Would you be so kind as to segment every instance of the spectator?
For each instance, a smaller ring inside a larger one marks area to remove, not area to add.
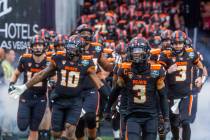
[[[15,60],[15,54],[14,50],[6,50],[5,53],[5,59],[2,63],[2,65],[4,73],[4,77],[7,83],[8,81],[9,83],[9,80],[11,77],[14,71],[13,63]]]

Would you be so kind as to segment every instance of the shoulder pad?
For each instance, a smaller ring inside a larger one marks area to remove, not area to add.
[[[25,58],[31,58],[32,56],[32,54],[23,54],[22,57]]]
[[[125,62],[123,63],[121,63],[120,66],[121,68],[126,69],[130,69],[132,64],[133,63]]]
[[[112,49],[108,48],[104,48],[103,51],[103,53],[111,54],[113,51]]]
[[[151,49],[150,52],[151,54],[156,55],[157,55],[161,53],[161,49],[157,48],[158,49]]]
[[[193,52],[193,48],[186,48],[185,51],[188,52]]]
[[[150,69],[153,70],[160,70],[161,68],[161,64],[151,64]]]
[[[91,60],[93,58],[92,55],[82,55],[82,60]]]
[[[66,53],[63,51],[58,51],[57,50],[56,55],[64,55]]]
[[[101,46],[103,45],[97,42],[91,42],[90,44],[93,46]]]
[[[54,53],[55,52],[46,52],[46,56],[52,56]]]
[[[162,52],[164,53],[162,54],[169,55],[172,53],[171,50],[163,50]]]

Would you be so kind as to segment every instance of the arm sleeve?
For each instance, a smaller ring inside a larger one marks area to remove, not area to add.
[[[167,95],[167,90],[165,86],[164,88],[163,88],[159,90],[158,91],[159,95],[160,99],[159,97],[160,101],[160,108],[164,117],[165,118],[169,118],[169,107]]]
[[[108,101],[106,112],[111,112],[111,108],[114,102],[117,100],[120,93],[120,86],[119,88],[118,86],[114,88],[111,93]]]
[[[25,59],[21,56],[18,62],[17,69],[21,72],[25,71],[24,70],[24,63]]]

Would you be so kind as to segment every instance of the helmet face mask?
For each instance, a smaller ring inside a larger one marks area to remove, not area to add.
[[[150,52],[150,49],[149,44],[147,40],[143,38],[138,38],[140,39],[135,39],[131,40],[131,41],[128,47],[128,57],[130,60],[131,61],[135,64],[145,64],[147,61],[150,55],[149,50]]]
[[[45,45],[45,40],[40,36],[38,35],[36,35],[32,37],[30,41],[30,48],[32,52],[35,56],[42,56],[40,55],[44,54],[46,48],[45,47],[46,43]]]
[[[33,44],[32,47],[33,54],[36,56],[41,56],[44,52],[44,44],[40,43],[35,43],[37,44]]]
[[[173,50],[175,54],[181,54],[184,50],[185,44],[185,40],[186,42],[187,37],[185,33],[179,30],[175,31],[172,33],[172,50]]]
[[[147,53],[146,52],[143,48],[139,47],[136,47],[131,50],[132,61],[135,63],[144,63],[148,57],[147,58]]]
[[[83,52],[85,46],[84,45],[85,43],[84,38],[80,37],[82,36],[76,35],[71,35],[69,39],[65,46],[66,52],[67,57],[71,60],[76,57],[80,57]]]
[[[75,44],[71,42],[70,42],[66,45],[66,49],[67,57],[71,59],[72,59],[76,56],[80,56],[79,49],[78,50],[78,45]]]
[[[174,42],[172,46],[173,51],[177,54],[179,54],[183,52],[184,48],[184,42]]]

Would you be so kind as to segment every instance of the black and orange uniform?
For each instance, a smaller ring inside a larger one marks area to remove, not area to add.
[[[149,64],[149,63],[145,66],[136,65],[134,64],[125,62],[121,64],[121,68],[118,75],[123,79],[127,92],[127,114],[126,118],[127,130],[127,135],[128,139],[138,139],[141,137],[146,138],[151,140],[156,139],[157,125],[158,116],[157,97],[157,89],[156,84],[158,79],[162,77],[165,77],[165,71],[161,65],[159,64]],[[142,136],[141,136],[141,132],[143,132]]]
[[[192,107],[191,99],[189,98],[192,98],[192,85],[194,81],[192,76],[194,67],[198,62],[200,59],[196,52],[191,48],[187,48],[183,51],[183,55],[179,56],[174,54],[173,51],[167,50],[163,51],[163,52],[160,57],[159,61],[166,69],[170,67],[171,65],[176,64],[177,66],[177,71],[176,71],[172,73],[171,74],[167,73],[166,80],[166,82],[168,90],[168,97],[170,101],[170,105],[168,106],[172,107],[175,103],[180,105],[178,107],[179,112],[175,113],[170,110],[170,114],[171,130],[173,134],[174,139],[179,139],[179,127],[181,124],[186,131],[185,124],[188,123],[189,117],[191,115]]]
[[[168,50],[163,51],[159,59],[159,63],[161,63],[166,69],[170,67],[171,65],[176,64],[178,68],[176,69],[178,70],[170,74],[168,73],[166,78],[166,82],[169,90],[169,98],[172,99],[177,99],[185,97],[191,94],[192,88],[192,82],[193,84],[192,78],[193,66],[197,64],[200,59],[196,52],[191,48],[188,48],[184,50],[183,55],[179,56],[175,55],[172,51]]]
[[[187,97],[186,99],[185,97],[185,101],[184,99],[182,103],[184,107],[185,106],[187,107],[184,109],[188,109],[189,108],[189,104],[191,104],[191,111],[188,113],[183,113],[181,112],[179,113],[183,114],[181,120],[184,120],[185,123],[193,123],[195,120],[197,112],[197,107],[198,95],[201,89],[201,87],[197,87],[195,83],[195,81],[198,77],[202,76],[202,72],[201,71],[198,67],[194,66],[193,65],[192,80],[192,95]],[[199,56],[201,61],[203,61],[203,57],[202,55],[198,53],[198,57]],[[188,112],[188,110],[183,110],[183,112]]]
[[[19,129],[24,132],[29,126],[31,131],[37,131],[43,117],[46,107],[46,102],[47,102],[46,98],[47,84],[47,80],[43,80],[43,81],[38,83],[32,87],[28,89],[20,96],[17,119]],[[25,83],[30,80],[33,76],[33,75],[46,68],[47,64],[47,60],[45,58],[42,62],[38,63],[35,62],[32,54],[23,54],[19,61],[17,69],[24,75],[24,83]]]
[[[85,127],[92,129],[96,127],[96,116],[98,113],[100,100],[100,96],[97,90],[94,85],[89,76],[86,76],[84,81],[83,84],[84,88],[82,92],[82,112],[81,117],[78,123],[76,131],[76,137],[79,138],[83,137],[85,135],[84,132]],[[94,62],[96,71],[98,71],[99,67],[99,66],[97,63],[98,59],[100,56],[103,50],[103,46],[100,43],[96,42],[91,42],[90,44],[89,42],[89,47],[87,51],[86,50],[86,54],[91,56],[93,61]]]
[[[79,119],[82,107],[82,103],[81,92],[83,91],[84,87],[83,88],[84,83],[83,83],[85,78],[88,74],[88,69],[92,69],[94,68],[94,64],[92,60],[91,56],[83,56],[76,61],[77,62],[72,61],[67,57],[66,56],[65,52],[59,51],[54,55],[53,54],[51,61],[54,65],[56,68],[56,72],[57,80],[56,85],[53,92],[51,93],[52,95],[52,129],[55,131],[60,131],[64,130],[64,127],[65,123],[70,123],[68,124],[76,125]]]

